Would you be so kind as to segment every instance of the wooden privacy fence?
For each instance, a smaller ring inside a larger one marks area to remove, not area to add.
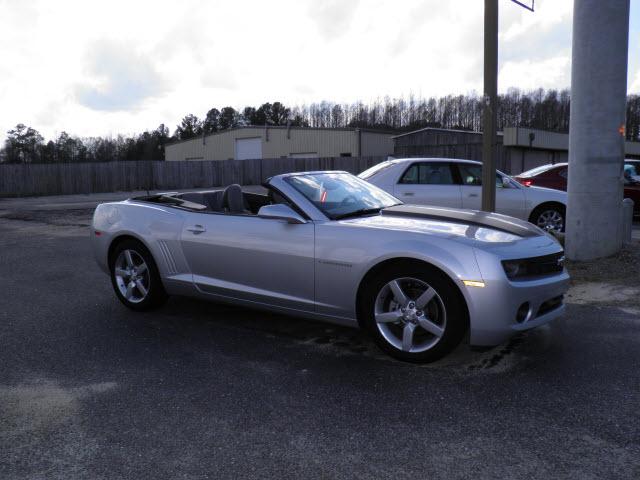
[[[384,160],[386,157],[331,157],[329,158],[287,158],[244,160],[204,161],[139,161],[87,163],[29,164],[10,164],[0,165],[0,196],[9,197],[47,195],[82,194],[121,191],[148,190],[166,190],[216,187],[236,183],[245,185],[261,183],[271,176],[289,172],[319,170],[343,170],[356,174]]]

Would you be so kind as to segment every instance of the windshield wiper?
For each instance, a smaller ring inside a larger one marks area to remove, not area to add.
[[[379,213],[382,207],[375,208],[364,208],[360,209],[350,212],[334,216],[333,217],[334,220],[338,220],[346,218],[369,214]]]

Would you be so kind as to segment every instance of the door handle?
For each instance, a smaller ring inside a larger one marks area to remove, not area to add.
[[[478,194],[474,193],[472,193],[468,195],[469,198],[474,197],[478,197]]]
[[[403,195],[406,196],[413,196],[414,194],[414,192],[404,192]]]
[[[205,228],[201,225],[198,224],[186,229],[194,234],[199,234],[205,232],[206,232],[206,228]]]

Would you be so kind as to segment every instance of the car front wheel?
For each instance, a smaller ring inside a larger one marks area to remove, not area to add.
[[[362,309],[364,325],[370,331],[379,347],[384,351],[401,360],[419,363],[425,363],[437,360],[451,351],[460,343],[468,325],[467,315],[463,297],[449,279],[441,272],[429,268],[396,266],[385,270],[374,278],[366,288],[363,298],[364,303]]]

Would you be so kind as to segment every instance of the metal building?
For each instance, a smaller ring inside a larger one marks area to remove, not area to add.
[[[507,173],[514,174],[542,165],[552,163],[567,162],[569,138],[568,134],[518,127],[509,127],[498,133],[497,142],[497,168]],[[469,131],[434,128],[426,128],[395,136],[394,156],[398,158],[405,157],[433,157],[466,159],[482,161],[482,133]],[[625,157],[630,158],[640,158],[640,142],[625,142]]]
[[[234,160],[281,158],[354,157],[391,155],[394,150],[392,133],[364,129],[342,128],[317,128],[273,126],[263,127],[239,127],[192,139],[172,143],[165,146],[165,160],[170,161],[195,160]]]

